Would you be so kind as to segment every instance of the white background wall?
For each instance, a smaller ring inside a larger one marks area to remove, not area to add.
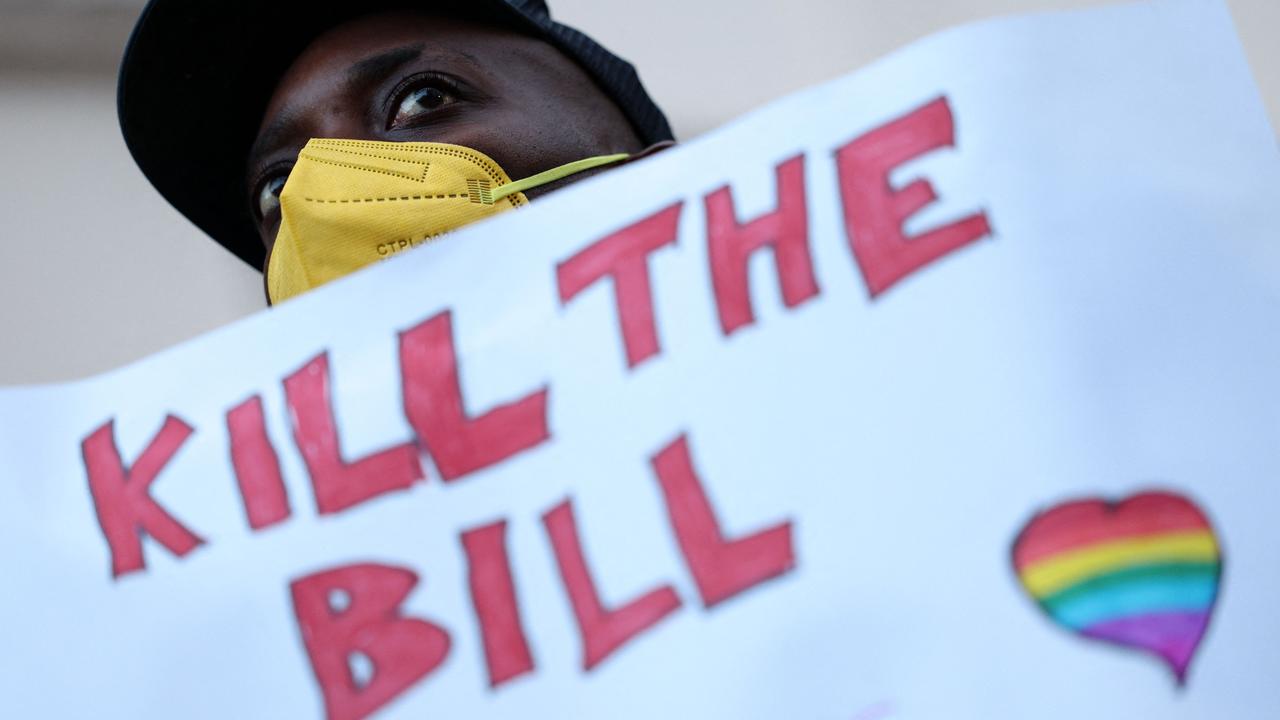
[[[114,110],[114,71],[127,33],[142,4],[140,0],[0,0],[0,385],[68,380],[113,368],[263,308],[261,277],[193,228],[162,201],[132,165],[119,136]],[[850,71],[914,39],[950,25],[1000,14],[1099,5],[1104,0],[650,0],[640,3],[611,0],[549,0],[556,17],[580,27],[638,65],[651,91],[671,116],[679,136],[687,139],[782,94]],[[1280,0],[1229,0],[1274,121],[1280,121]]]

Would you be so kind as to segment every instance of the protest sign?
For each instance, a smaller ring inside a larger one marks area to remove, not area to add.
[[[1169,0],[989,22],[936,36],[850,77],[790,98],[681,148],[592,180],[135,365],[81,383],[0,391],[0,539],[6,547],[4,717],[860,718],[1267,718],[1280,711],[1279,593],[1280,301],[1280,169],[1275,144],[1224,6],[1215,0]]]

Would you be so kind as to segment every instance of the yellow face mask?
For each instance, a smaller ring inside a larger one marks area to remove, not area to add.
[[[371,264],[433,240],[460,227],[529,203],[523,192],[590,169],[629,159],[627,154],[594,157],[565,165],[514,183],[497,163],[478,151],[455,145],[420,142],[399,143],[312,139],[301,152],[280,195],[281,224],[266,272],[268,295],[273,303],[280,303]]]

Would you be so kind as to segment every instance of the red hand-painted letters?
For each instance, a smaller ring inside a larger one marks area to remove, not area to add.
[[[425,480],[429,457],[445,483],[454,483],[551,442],[549,383],[516,400],[477,414],[467,410],[451,312],[446,311],[398,334],[401,397],[408,437],[386,438],[387,448],[353,460],[344,455],[328,352],[321,352],[281,383],[295,451],[305,466],[319,516],[346,513]],[[413,569],[354,561],[292,581],[292,600],[301,637],[329,717],[344,720],[369,716],[442,668],[451,651],[450,634],[441,624],[412,616],[404,606],[425,589]],[[903,227],[910,217],[938,199],[933,184],[922,178],[895,190],[889,175],[905,162],[956,145],[955,122],[948,100],[941,98],[833,150],[847,242],[872,300],[934,262],[991,234],[991,225],[983,211],[910,238]],[[770,250],[783,306],[794,312],[820,295],[810,233],[812,167],[798,154],[775,167],[776,209],[751,219],[741,219],[731,184],[700,197],[705,212],[709,291],[725,342],[756,322],[748,264],[759,251]],[[689,441],[682,435],[651,458],[657,493],[666,510],[667,525],[705,613],[795,568],[794,520],[784,519],[737,539],[726,536],[695,464]],[[196,430],[172,415],[130,465],[117,450],[114,420],[96,429],[81,443],[88,484],[115,578],[147,570],[142,538],[149,537],[174,556],[184,558],[206,542],[151,496],[151,488],[171,465],[167,486],[182,482],[180,451]],[[616,331],[629,373],[663,355],[653,281],[661,256],[677,263],[682,212],[690,200],[673,199],[668,205],[585,246],[555,265],[555,276],[562,314],[580,311],[575,299],[600,281],[611,280]],[[541,514],[541,530],[578,632],[583,672],[591,671],[686,607],[671,577],[651,579],[624,600],[600,590],[590,567],[610,560],[589,552],[578,525],[578,503],[568,497]],[[527,636],[517,577],[507,546],[510,523],[536,523],[532,517],[501,518],[459,534],[477,633],[473,640],[484,652],[488,686],[494,690],[537,672],[536,650]],[[260,393],[229,409],[225,421],[232,491],[238,493],[250,533],[297,521]],[[353,675],[353,657],[370,666],[368,679]],[[733,478],[726,478],[718,490],[731,493]]]

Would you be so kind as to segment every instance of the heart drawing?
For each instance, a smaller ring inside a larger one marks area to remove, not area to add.
[[[1117,503],[1093,498],[1061,504],[1037,514],[1025,526],[1013,544],[1013,566],[1023,587],[1055,623],[1078,635],[1153,654],[1168,664],[1180,686],[1185,684],[1188,668],[1207,629],[1218,595],[1222,569],[1222,553],[1214,530],[1203,512],[1189,499],[1173,493],[1153,492],[1132,496]]]

